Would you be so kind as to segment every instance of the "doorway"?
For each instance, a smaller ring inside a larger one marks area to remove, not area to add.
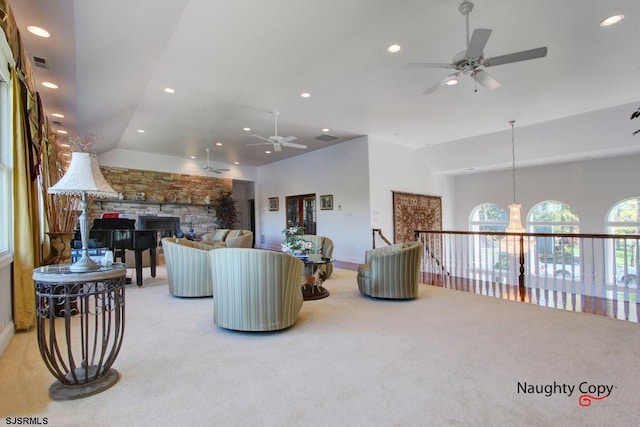
[[[316,235],[316,196],[314,192],[313,194],[306,194],[302,195],[288,196],[285,198],[286,210],[286,227],[291,227],[297,225],[304,228],[305,234]]]

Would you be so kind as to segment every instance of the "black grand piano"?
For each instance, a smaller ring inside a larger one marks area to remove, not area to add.
[[[136,220],[132,219],[116,218],[103,218],[101,219],[95,219],[89,233],[90,247],[99,248],[97,247],[106,248],[113,251],[116,261],[119,257],[123,263],[125,259],[125,250],[131,250],[135,251],[136,285],[142,286],[142,264],[142,253],[146,250],[150,250],[150,262],[151,276],[156,277],[156,249],[158,245],[158,235],[165,235],[168,230],[144,229],[135,229],[135,224]],[[80,233],[76,232],[74,238],[75,242],[80,240]]]

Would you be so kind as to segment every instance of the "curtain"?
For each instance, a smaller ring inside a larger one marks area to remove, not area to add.
[[[11,69],[11,80],[13,91],[13,156],[14,164],[13,171],[14,223],[13,302],[15,327],[19,330],[26,330],[35,325],[35,294],[32,273],[33,269],[38,266],[41,258],[40,233],[40,218],[38,202],[37,175],[38,165],[37,145],[32,142],[32,122],[30,118],[37,108],[37,104],[19,77],[17,70]]]

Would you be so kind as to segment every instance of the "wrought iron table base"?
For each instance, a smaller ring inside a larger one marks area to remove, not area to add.
[[[55,381],[49,388],[49,394],[52,400],[72,400],[90,396],[101,392],[113,386],[118,382],[120,375],[117,370],[110,368],[106,374],[93,381],[87,383],[75,385],[66,385],[59,381]],[[94,365],[90,367],[89,371],[94,373],[88,376],[94,375],[98,368]],[[70,374],[66,374],[70,382],[73,380]],[[84,375],[79,372],[77,376]]]
[[[57,380],[49,387],[49,394],[52,400],[70,400],[94,395],[111,387],[119,380],[120,374],[111,367],[120,349],[124,332],[124,291],[126,264],[114,263],[113,265],[88,272],[70,272],[68,264],[41,267],[33,271],[36,288],[37,331],[39,349],[46,366]]]

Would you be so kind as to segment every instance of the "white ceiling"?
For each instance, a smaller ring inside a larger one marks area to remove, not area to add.
[[[544,58],[485,69],[503,85],[496,90],[474,89],[474,80],[465,76],[458,85],[441,89],[429,96],[421,92],[450,73],[443,69],[406,69],[409,62],[450,62],[453,56],[466,48],[464,16],[458,11],[460,0],[109,0],[10,0],[28,53],[48,60],[49,69],[34,67],[37,84],[49,80],[61,86],[55,91],[38,85],[47,113],[62,112],[66,118],[57,120],[70,135],[97,134],[102,138],[96,148],[99,153],[116,148],[203,159],[208,146],[215,161],[257,166],[304,152],[286,147],[281,153],[265,154],[265,146],[246,146],[259,141],[249,134],[274,135],[272,111],[279,111],[279,136],[294,135],[311,150],[365,135],[415,148],[429,146],[447,161],[431,165],[436,172],[451,173],[494,166],[511,157],[502,152],[496,162],[496,147],[477,145],[473,155],[460,155],[460,147],[470,147],[509,134],[508,120],[515,120],[532,146],[543,140],[543,154],[523,148],[520,161],[531,164],[640,152],[640,136],[631,137],[631,130],[640,126],[628,119],[640,100],[640,2],[636,0],[476,0],[469,27],[494,30],[485,48],[485,58],[547,45],[549,54]],[[602,28],[597,24],[611,13],[625,13],[626,19],[614,27]],[[38,25],[51,31],[50,39],[39,38],[26,31],[26,25]],[[315,140],[324,127],[338,139],[330,143]],[[393,42],[403,45],[400,53],[388,54],[386,47]],[[588,132],[571,124],[590,123]],[[172,96],[162,91],[166,86],[176,89]],[[312,94],[307,100],[300,97],[303,90]],[[575,142],[589,137],[587,147]]]

